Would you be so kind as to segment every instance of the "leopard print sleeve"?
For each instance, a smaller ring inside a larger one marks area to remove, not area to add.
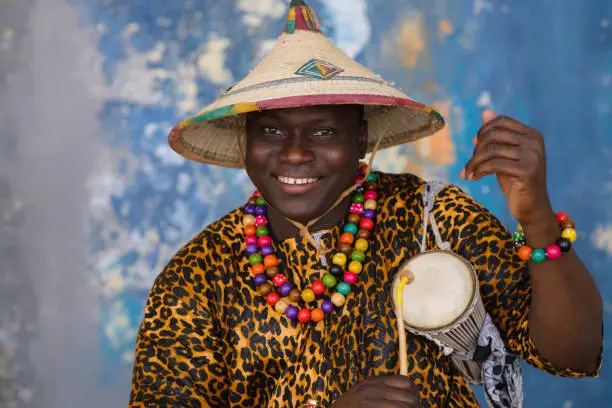
[[[530,364],[551,374],[568,377],[581,377],[597,375],[599,371],[587,373],[557,367],[539,353],[529,334],[528,318],[532,292],[528,263],[520,259],[514,250],[511,235],[496,217],[456,186],[447,186],[438,196],[434,210],[434,216],[444,238],[450,242],[454,251],[468,260],[476,269],[480,285],[480,290],[485,308],[502,334],[509,348]]]
[[[201,241],[194,240],[174,257],[156,280],[150,293],[137,340],[131,395],[129,407],[195,407],[210,408],[226,406],[228,390],[228,378],[225,363],[225,345],[216,313],[213,290],[206,286],[206,273],[203,269],[202,258],[207,252]]]

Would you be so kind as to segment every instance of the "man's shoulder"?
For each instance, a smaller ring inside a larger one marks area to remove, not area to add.
[[[403,213],[408,209],[418,212],[422,211],[425,188],[429,185],[433,190],[434,211],[453,212],[459,211],[473,213],[481,213],[486,210],[472,197],[458,186],[438,179],[426,180],[413,174],[407,173],[396,174],[377,172],[379,194],[385,201],[385,210],[380,210],[394,212],[399,211]]]
[[[222,280],[230,270],[230,266],[235,255],[241,251],[242,240],[239,238],[242,233],[241,224],[242,210],[238,208],[228,213],[206,227],[178,250],[171,258],[164,269],[157,277],[154,287],[169,287],[182,292],[187,298],[192,298],[196,287],[210,287],[214,282]]]
[[[242,208],[236,208],[217,220],[207,225],[201,232],[196,235],[176,253],[175,258],[180,257],[186,253],[199,254],[203,255],[214,254],[219,256],[226,255],[237,249],[236,247],[241,245],[242,223]]]

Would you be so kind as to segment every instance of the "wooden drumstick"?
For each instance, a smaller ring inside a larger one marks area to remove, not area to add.
[[[407,376],[408,374],[408,361],[407,354],[406,335],[403,316],[403,309],[402,305],[403,297],[403,290],[406,285],[414,281],[414,274],[408,270],[403,270],[398,273],[399,282],[396,294],[396,314],[399,336],[399,348],[400,370],[400,375]]]

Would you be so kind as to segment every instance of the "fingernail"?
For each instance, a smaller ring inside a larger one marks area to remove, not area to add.
[[[465,179],[465,169],[463,169],[460,173],[460,178]]]
[[[468,176],[469,181],[470,180],[473,180],[474,178],[474,172],[470,172]]]

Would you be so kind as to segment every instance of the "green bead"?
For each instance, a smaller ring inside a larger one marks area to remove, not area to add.
[[[352,197],[352,202],[357,203],[364,203],[365,199],[363,194],[361,193],[355,193]]]
[[[534,249],[531,254],[532,260],[535,263],[541,263],[545,261],[546,259],[546,253],[544,249]]]
[[[514,241],[524,240],[525,238],[524,234],[521,232],[518,231],[514,233],[513,236],[512,235]]]
[[[362,264],[365,260],[365,255],[363,251],[358,250],[354,250],[351,255],[351,259],[354,261],[362,262]]]
[[[354,235],[357,234],[358,230],[358,228],[356,224],[351,223],[347,223],[344,227],[343,230],[344,232],[348,232]]]
[[[257,205],[261,206],[266,204],[265,198],[264,200],[262,197],[260,197],[256,199],[256,205]]]
[[[263,226],[258,226],[260,227],[257,227],[256,233],[258,237],[265,236],[265,235],[269,235],[269,231],[267,227]]]
[[[253,265],[264,262],[262,256],[258,253],[254,253],[249,256],[249,261],[251,265]]]
[[[340,293],[345,296],[346,296],[350,293],[351,289],[351,287],[348,283],[344,282],[341,282],[337,285],[336,290],[336,291]]]
[[[366,180],[366,181],[371,182],[375,182],[377,181],[377,177],[375,173],[373,172],[371,172],[368,176]]]
[[[323,276],[322,281],[325,286],[329,288],[332,288],[336,286],[337,282],[336,278],[331,274],[328,273]]]

